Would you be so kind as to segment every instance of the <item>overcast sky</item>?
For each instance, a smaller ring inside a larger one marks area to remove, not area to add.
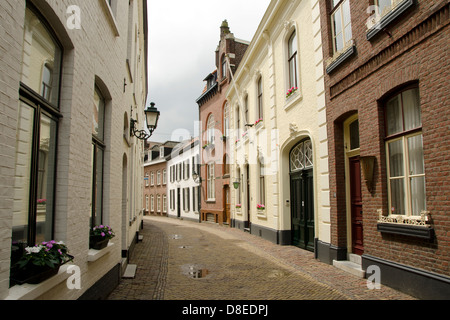
[[[181,136],[185,139],[199,134],[194,124],[198,119],[198,107],[196,100],[202,93],[205,84],[203,80],[208,74],[215,70],[215,51],[220,39],[220,26],[223,20],[227,20],[231,31],[236,38],[251,41],[271,0],[148,0],[149,46],[149,102],[155,102],[161,116],[156,130],[150,140],[160,142],[171,140],[179,141]]]

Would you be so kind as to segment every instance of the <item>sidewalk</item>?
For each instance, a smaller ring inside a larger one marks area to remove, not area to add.
[[[123,279],[107,300],[289,300],[414,300],[414,298],[385,286],[372,290],[368,289],[366,279],[359,278],[334,267],[316,260],[313,253],[291,246],[280,246],[240,230],[209,223],[199,223],[164,217],[144,217],[143,241],[137,244],[130,263],[138,265],[135,279]]]

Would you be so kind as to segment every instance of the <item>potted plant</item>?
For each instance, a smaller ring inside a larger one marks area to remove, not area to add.
[[[261,211],[265,210],[265,205],[261,204],[257,204],[257,210],[261,210]]]
[[[106,225],[99,225],[94,227],[93,227],[90,232],[90,238],[89,245],[90,243],[90,248],[98,250],[100,250],[104,248],[108,245],[109,240],[116,236],[115,235],[111,227],[110,227]]]
[[[236,208],[239,209],[241,209],[241,204],[236,204]]]
[[[26,283],[33,284],[37,284],[57,274],[61,265],[73,260],[74,257],[68,254],[68,247],[62,242],[53,241],[44,242],[33,247],[24,247],[21,258],[14,264],[11,270],[11,279],[13,284],[22,284]]]

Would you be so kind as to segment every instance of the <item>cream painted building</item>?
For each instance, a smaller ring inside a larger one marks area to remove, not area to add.
[[[240,65],[233,77],[233,82],[227,94],[230,111],[230,122],[234,137],[232,147],[232,182],[238,182],[232,195],[232,226],[252,233],[282,245],[291,244],[313,251],[319,243],[330,243],[330,229],[327,138],[319,1],[313,0],[279,1],[273,0],[270,4]]]
[[[144,111],[147,101],[147,1],[99,0],[95,1],[73,0],[62,1],[50,0],[2,0],[0,4],[2,15],[0,40],[2,85],[0,89],[0,195],[0,299],[91,299],[104,298],[117,284],[138,237],[142,219],[143,161],[144,143],[130,134],[130,120],[137,120],[139,129],[145,128]],[[49,240],[64,241],[74,258],[72,262],[61,267],[58,274],[44,282],[32,285],[10,282],[10,271],[20,244],[31,246]],[[116,234],[107,248],[100,250],[89,249],[89,229],[98,224],[110,225]]]

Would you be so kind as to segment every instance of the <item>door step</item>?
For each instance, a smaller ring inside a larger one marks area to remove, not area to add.
[[[127,279],[134,279],[136,274],[137,266],[138,265],[132,264],[128,264],[124,273],[122,276],[122,278]]]
[[[362,262],[361,257],[361,256],[354,254],[350,254],[349,256],[349,260],[342,261],[333,260],[333,266],[350,273],[361,278],[365,278],[365,272],[361,267]]]
[[[250,234],[250,228],[244,228],[244,232],[249,232]]]

